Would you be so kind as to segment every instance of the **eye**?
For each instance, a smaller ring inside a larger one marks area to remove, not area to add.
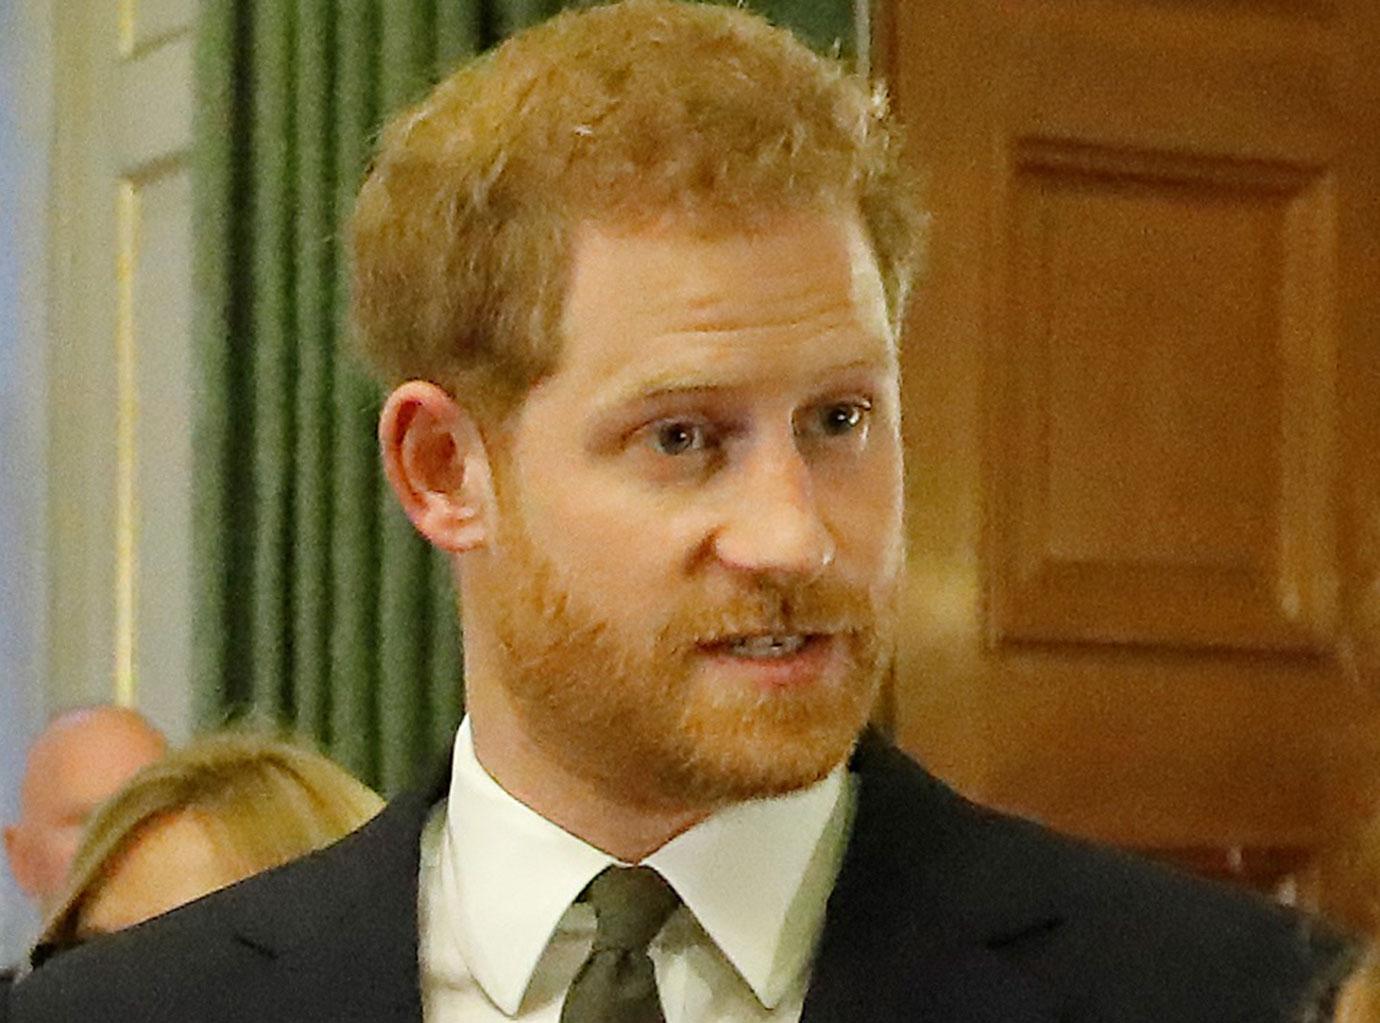
[[[651,438],[652,445],[658,453],[669,456],[677,456],[704,450],[709,446],[708,432],[704,425],[687,420],[675,420],[658,424],[654,427]]]
[[[840,404],[827,407],[822,414],[822,428],[827,434],[839,435],[854,430],[861,424],[865,412],[860,406],[853,404]]]
[[[812,426],[820,434],[827,437],[839,437],[855,433],[865,428],[867,419],[871,409],[870,401],[844,401],[830,403],[820,407],[814,414],[815,420]]]

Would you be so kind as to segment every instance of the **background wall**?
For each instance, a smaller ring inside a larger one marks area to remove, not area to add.
[[[48,152],[51,122],[50,11],[48,3],[7,0],[0,4],[0,819],[12,820],[24,744],[43,713],[44,515],[45,385],[43,275]],[[6,870],[0,870],[0,965],[16,959],[33,923]]]

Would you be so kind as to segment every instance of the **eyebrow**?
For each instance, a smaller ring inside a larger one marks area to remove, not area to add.
[[[615,393],[608,401],[598,403],[599,411],[604,412],[632,404],[646,404],[669,398],[703,396],[741,390],[750,385],[751,381],[717,379],[708,374],[671,371],[638,382],[634,385]],[[894,356],[861,358],[848,363],[823,369],[817,375],[820,379],[861,371],[887,371],[895,365]]]

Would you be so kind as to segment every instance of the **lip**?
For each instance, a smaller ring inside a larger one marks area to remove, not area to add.
[[[833,661],[838,642],[837,636],[825,634],[810,634],[799,651],[779,658],[750,658],[730,653],[727,643],[708,644],[701,647],[702,656],[717,670],[748,678],[753,683],[765,689],[783,689],[800,687],[814,683],[823,675]]]

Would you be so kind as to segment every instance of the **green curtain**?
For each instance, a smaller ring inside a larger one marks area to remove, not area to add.
[[[373,436],[380,395],[342,350],[346,285],[339,239],[379,124],[458,63],[511,32],[579,3],[554,0],[202,0],[198,32],[196,137],[194,154],[197,405],[193,528],[197,566],[193,629],[196,714],[203,727],[246,717],[270,721],[311,738],[361,777],[389,794],[414,781],[444,750],[460,717],[462,678],[454,596],[444,561],[415,535],[382,483]],[[750,5],[822,48],[852,52],[855,0],[764,0]]]

